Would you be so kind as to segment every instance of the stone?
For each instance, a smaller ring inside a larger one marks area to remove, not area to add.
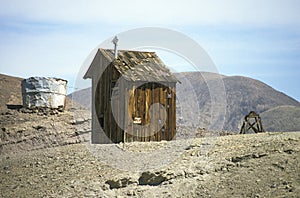
[[[124,178],[118,179],[107,180],[105,183],[109,185],[110,189],[119,188],[127,187],[127,186],[131,184],[138,183],[131,178],[127,177]]]
[[[110,189],[110,185],[109,184],[105,184],[101,186],[101,188],[104,192],[105,191]]]
[[[288,181],[283,181],[282,184],[284,185],[288,185]]]
[[[225,167],[222,167],[221,170],[222,171],[226,172],[227,171],[229,170]]]
[[[138,178],[139,185],[148,185],[155,186],[159,185],[163,182],[168,180],[167,175],[166,177],[165,172],[155,172],[155,173],[147,171],[148,172],[143,172],[139,179]]]
[[[136,192],[133,190],[129,190],[128,192],[127,190],[127,195],[130,196],[136,196]]]
[[[278,186],[276,184],[272,184],[271,187],[272,188],[276,188]]]
[[[39,125],[35,126],[31,126],[35,129],[38,130],[46,130],[46,127]]]

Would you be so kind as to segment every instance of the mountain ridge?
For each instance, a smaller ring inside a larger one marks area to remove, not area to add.
[[[224,85],[224,90],[226,94],[226,107],[225,122],[223,130],[238,132],[243,118],[247,114],[251,111],[255,111],[260,114],[264,115],[262,120],[264,124],[273,126],[264,126],[267,130],[274,131],[294,131],[298,126],[295,119],[289,117],[289,115],[298,115],[298,108],[282,108],[281,106],[285,106],[300,107],[300,103],[296,100],[282,92],[276,90],[267,84],[252,78],[241,76],[227,76],[215,73],[201,72],[182,72],[174,74],[185,83],[177,84],[177,96],[184,99],[180,103],[188,104],[196,102],[199,108],[200,115],[197,115],[191,106],[185,105],[185,110],[181,112],[183,115],[177,116],[178,125],[194,126],[204,128],[208,128],[211,117],[211,100],[210,91],[207,85],[208,83],[213,84],[215,80],[220,80]],[[0,107],[1,112],[6,111],[7,107],[7,103],[12,102],[16,104],[22,104],[21,82],[22,78],[10,76],[4,74],[0,74],[0,92],[1,90]],[[91,106],[91,88],[87,88],[72,93],[68,95],[67,104],[67,108],[71,107],[71,103],[76,105],[76,102],[89,109]],[[280,115],[274,116],[270,113],[263,113],[277,108],[275,107],[281,107],[279,111],[273,110],[273,113],[278,114],[280,113],[285,115],[287,121],[292,123],[286,123],[281,127],[278,123],[273,125],[272,119],[278,119]],[[289,111],[291,114],[282,113],[282,111]],[[179,117],[185,118],[179,122]]]
[[[276,90],[267,84],[258,80],[252,78],[241,76],[227,76],[219,74],[206,72],[183,72],[179,73],[175,73],[176,77],[182,82],[177,84],[177,90],[176,95],[183,100],[178,102],[177,103],[177,107],[182,105],[184,103],[185,109],[181,116],[177,116],[177,122],[179,117],[184,118],[184,121],[181,120],[180,124],[185,125],[191,125],[208,129],[211,116],[210,114],[211,108],[211,100],[210,91],[208,85],[214,85],[214,81],[223,83],[226,96],[226,101],[224,101],[226,107],[225,124],[223,128],[224,130],[233,131],[239,131],[240,125],[244,116],[251,111],[255,111],[259,114],[276,107],[286,105],[300,107],[300,103],[298,101],[282,92]],[[81,91],[78,91],[68,95],[72,99],[88,108],[92,107],[91,106],[90,96],[91,92],[91,88],[87,88]],[[186,105],[189,104],[195,103],[195,100],[198,104],[200,115],[196,114],[192,106]],[[277,130],[282,131],[283,129],[277,128]],[[285,126],[286,131],[290,131]]]

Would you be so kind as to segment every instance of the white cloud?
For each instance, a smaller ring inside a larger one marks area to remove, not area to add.
[[[172,0],[154,0],[150,1],[138,0],[128,0],[124,1],[120,0],[91,0],[87,1],[83,0],[62,0],[58,1],[44,0],[29,0],[25,1],[21,0],[6,0],[1,2],[0,16],[5,17],[16,17],[22,19],[38,21],[60,22],[79,23],[93,23],[98,22],[117,25],[129,24],[142,25],[184,25],[188,24],[192,25],[207,24],[245,24],[262,25],[269,24],[274,25],[278,24],[282,25],[287,24],[292,25],[299,24],[300,12],[299,13],[300,2],[295,0],[267,0],[263,1],[253,0],[229,0],[223,1],[213,0],[209,1],[193,0],[188,1]]]

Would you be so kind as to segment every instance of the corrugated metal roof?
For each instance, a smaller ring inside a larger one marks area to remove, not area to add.
[[[118,58],[114,60],[114,54],[113,50],[107,49],[99,49],[105,57],[109,59],[117,70],[126,80],[131,81],[135,81],[158,82],[179,82],[177,79],[160,59],[155,52],[134,51],[118,50]]]

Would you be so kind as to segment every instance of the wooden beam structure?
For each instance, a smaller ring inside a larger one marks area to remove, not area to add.
[[[242,126],[240,132],[240,134],[245,134],[250,132],[251,131],[255,133],[259,133],[264,132],[264,130],[262,124],[261,118],[258,114],[253,111],[250,111],[250,113],[244,117],[243,125]]]

